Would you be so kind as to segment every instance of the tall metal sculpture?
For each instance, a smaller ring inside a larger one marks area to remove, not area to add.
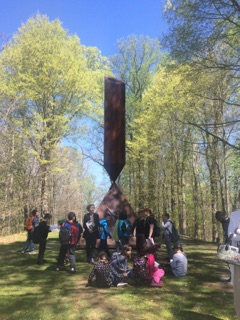
[[[118,186],[115,182],[124,167],[126,159],[125,154],[125,83],[112,77],[105,77],[104,114],[104,167],[108,174],[112,183],[111,187],[98,207],[97,212],[100,216],[102,218],[107,210],[114,220],[113,214],[118,211],[122,211],[126,212],[129,218],[133,217],[134,213],[132,208]]]
[[[109,175],[110,178],[114,183],[122,170],[125,164],[125,84],[121,81],[114,78],[105,77],[105,84],[104,107],[104,167]]]

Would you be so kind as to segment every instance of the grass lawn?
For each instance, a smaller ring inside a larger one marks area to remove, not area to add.
[[[233,320],[237,319],[235,313],[233,303],[233,289],[230,283],[220,281],[220,277],[227,274],[226,264],[216,258],[216,245],[209,243],[185,239],[183,243],[184,249],[187,254],[189,263],[189,275],[183,278],[175,278],[169,275],[163,278],[164,284],[162,288],[134,287],[129,286],[124,288],[97,289],[85,286],[91,267],[86,261],[84,250],[77,251],[77,274],[68,274],[68,268],[63,272],[56,272],[55,268],[59,247],[56,233],[50,234],[45,255],[48,263],[40,266],[36,264],[37,255],[21,254],[21,250],[26,237],[25,233],[8,237],[0,238],[0,320],[77,320],[81,319],[128,320],[153,320],[157,319],[168,320],[212,320],[216,319]],[[165,255],[165,246],[159,252],[160,257]]]

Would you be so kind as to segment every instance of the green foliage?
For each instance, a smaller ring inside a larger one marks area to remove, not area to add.
[[[1,87],[0,92],[1,110],[4,120],[3,124],[7,130],[14,128],[24,142],[25,152],[36,159],[39,165],[40,177],[38,181],[41,192],[41,206],[47,205],[47,189],[50,170],[54,170],[54,163],[58,167],[54,158],[55,148],[61,143],[62,139],[68,136],[79,136],[84,130],[79,121],[82,117],[102,116],[103,86],[104,74],[109,72],[109,64],[106,58],[102,57],[98,48],[89,48],[81,45],[79,38],[75,35],[69,35],[67,31],[63,29],[59,20],[49,21],[48,17],[38,14],[22,25],[18,32],[4,47],[0,55],[0,77]]]
[[[39,145],[49,148],[60,141],[62,137],[69,133],[70,128],[69,125],[73,118],[89,112],[94,103],[100,103],[102,97],[100,93],[102,87],[100,84],[100,77],[103,77],[103,72],[107,67],[98,68],[102,61],[98,51],[93,48],[89,49],[80,45],[79,39],[75,36],[71,36],[61,27],[61,23],[57,20],[50,22],[47,17],[38,15],[28,20],[28,22],[19,29],[19,33],[15,35],[12,41],[6,46],[1,54],[0,61],[6,76],[5,80],[9,89],[16,96],[20,96],[17,110],[13,115],[17,120],[19,125],[23,131],[24,135],[29,137],[34,145],[35,152]],[[95,62],[91,70],[91,63],[95,57]]]

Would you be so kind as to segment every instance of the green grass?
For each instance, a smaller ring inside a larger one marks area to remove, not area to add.
[[[59,246],[56,233],[52,233],[48,240],[45,258],[50,262],[39,267],[36,263],[37,255],[21,255],[21,249],[27,235],[23,234],[0,239],[0,320],[72,320],[87,319],[108,320],[112,319],[121,320],[153,320],[157,319],[168,320],[212,320],[217,319],[232,320],[236,319],[233,303],[233,287],[228,283],[220,281],[220,277],[227,274],[227,266],[216,258],[216,245],[199,241],[184,240],[184,248],[188,256],[189,264],[189,273],[187,277],[177,278],[168,275],[163,278],[164,286],[160,288],[136,287],[97,289],[85,286],[91,267],[86,261],[84,250],[77,251],[77,273],[72,275],[66,271],[57,273],[55,269]],[[165,253],[164,245],[159,254],[163,257]]]

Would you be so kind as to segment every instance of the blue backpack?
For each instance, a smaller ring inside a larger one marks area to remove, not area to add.
[[[132,237],[132,226],[129,220],[121,220],[119,221],[120,223],[120,227],[119,238],[121,239],[123,237],[128,237],[126,238]]]

